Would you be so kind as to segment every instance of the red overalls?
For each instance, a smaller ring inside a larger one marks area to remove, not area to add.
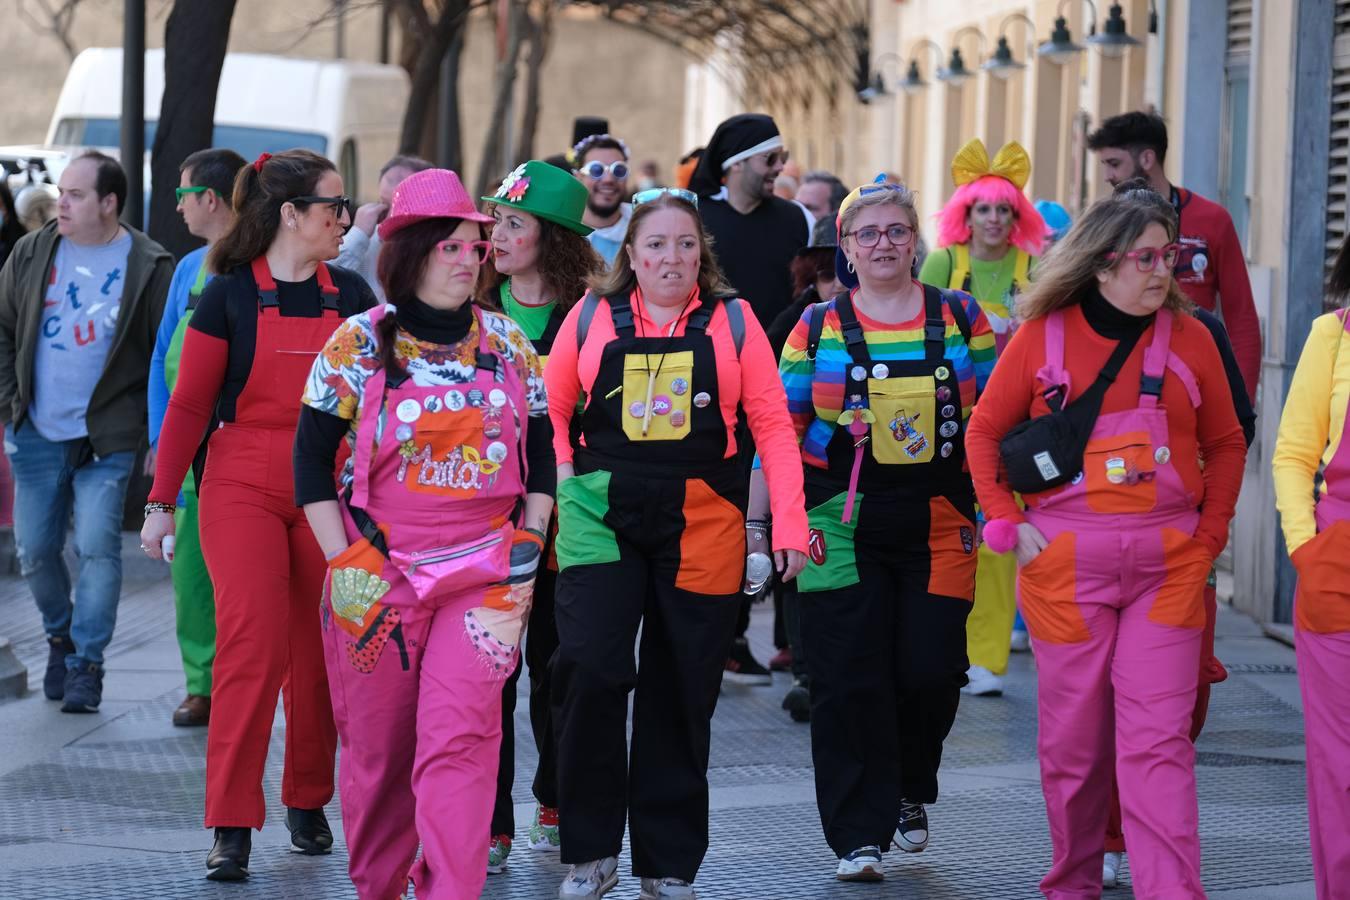
[[[1193,375],[1169,349],[1173,315],[1164,308],[1141,340],[1147,342],[1138,408],[1098,416],[1078,478],[1025,511],[1027,518],[1051,543],[1018,573],[1019,604],[1034,642],[1038,672],[1039,758],[1054,852],[1052,868],[1040,884],[1048,899],[1101,896],[1101,836],[1105,828],[1113,762],[1119,783],[1137,898],[1202,898],[1193,743],[1188,738],[1195,698],[1204,613],[1202,591],[1212,562],[1208,550],[1192,537],[1199,518],[1197,503],[1171,464],[1167,415],[1158,402],[1164,377],[1180,377],[1196,405],[1200,399]],[[1045,386],[1065,385],[1063,312],[1056,312],[1046,321],[1046,366],[1037,375]]]
[[[1295,551],[1291,558],[1299,577],[1295,600],[1296,656],[1305,719],[1309,823],[1317,896],[1321,900],[1350,897],[1350,707],[1345,691],[1350,682],[1350,434],[1343,432],[1338,448],[1324,471],[1325,492],[1318,496],[1315,513],[1318,534]]]
[[[338,321],[337,289],[322,262],[316,274],[324,301],[321,317],[281,317],[276,285],[263,257],[252,264],[260,305],[253,362],[244,390],[237,399],[232,417],[210,435],[208,459],[199,495],[199,519],[203,554],[212,578],[216,599],[217,649],[213,669],[213,717],[208,731],[206,827],[263,827],[265,813],[262,781],[279,690],[283,695],[286,724],[282,801],[289,808],[316,809],[332,800],[336,741],[320,642],[318,605],[325,569],[325,560],[305,517],[294,501],[292,451],[301,398],[309,369]]]
[[[385,900],[403,895],[412,876],[419,898],[478,898],[486,877],[485,839],[493,809],[498,766],[502,683],[514,671],[533,584],[507,586],[512,529],[508,522],[524,497],[524,438],[529,405],[514,366],[490,350],[480,313],[474,310],[479,343],[474,381],[421,387],[408,378],[396,385],[387,382],[383,366],[372,373],[363,390],[354,459],[352,492],[342,511],[351,547],[330,562],[331,576],[322,601],[323,637],[335,718],[342,743],[341,796],[350,875],[361,900]],[[463,552],[467,545],[504,546],[480,572],[483,576],[451,593],[420,597],[405,573],[366,540],[356,520],[383,533],[391,555],[419,552],[431,560]],[[354,577],[371,585],[366,591],[342,590],[340,582]],[[370,311],[372,325],[386,314],[387,306]],[[414,864],[420,838],[423,856]]]

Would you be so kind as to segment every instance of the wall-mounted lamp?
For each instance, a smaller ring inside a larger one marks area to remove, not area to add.
[[[888,52],[876,57],[876,69],[866,87],[860,89],[857,93],[858,98],[863,104],[867,104],[878,97],[886,95],[891,92],[887,89],[885,79],[881,69],[882,65],[888,61],[893,61],[898,68],[902,63],[901,59],[896,53]]]
[[[905,93],[913,95],[921,92],[927,88],[928,84],[923,78],[919,70],[917,56],[911,56],[909,67],[905,78],[900,82],[899,86]],[[912,53],[923,47],[930,49],[936,54],[934,65],[934,70],[940,70],[943,55],[940,46],[930,39],[924,38],[917,42],[912,49]]]
[[[999,36],[996,48],[992,57],[981,65],[981,69],[1002,80],[1006,80],[1020,70],[1026,68],[1026,63],[1018,62],[1014,59],[1006,34],[1007,25],[1014,21],[1021,21],[1027,26],[1028,42],[1028,58],[1033,50],[1031,36],[1034,32],[1034,24],[1030,18],[1023,13],[1015,12],[1004,19],[999,28]]]
[[[983,55],[985,44],[985,37],[979,29],[972,26],[966,26],[955,33],[952,42],[952,52],[947,67],[938,72],[937,79],[953,86],[959,86],[974,77],[974,72],[967,68],[960,52],[959,44],[963,35],[971,33],[977,36],[979,41],[978,55]]]

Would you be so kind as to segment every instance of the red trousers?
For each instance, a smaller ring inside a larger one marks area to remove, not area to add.
[[[205,827],[262,827],[266,813],[262,781],[279,692],[283,698],[286,724],[282,801],[287,808],[321,808],[333,798],[336,737],[328,688],[320,623],[320,607],[326,563],[301,509],[295,507],[290,474],[292,432],[226,427],[213,435],[209,460],[200,495],[199,518],[202,548],[216,596],[217,650],[213,671],[213,714],[208,733]]]
[[[1217,613],[1216,587],[1207,583],[1204,589],[1204,598],[1206,613],[1206,622],[1203,633],[1200,657],[1200,668],[1196,700],[1192,715],[1189,737],[1193,743],[1198,739],[1206,721],[1212,683],[1223,680],[1225,673],[1220,677],[1214,677],[1223,671],[1214,655],[1215,634]],[[1124,852],[1126,848],[1123,830],[1118,785],[1113,776],[1110,809],[1104,851],[1111,852]]]

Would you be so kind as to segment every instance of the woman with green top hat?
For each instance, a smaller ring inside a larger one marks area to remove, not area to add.
[[[506,312],[522,329],[544,362],[567,312],[585,293],[588,279],[604,270],[604,262],[584,237],[593,229],[581,223],[589,191],[571,173],[534,159],[516,168],[502,183],[494,196],[484,198],[495,221],[491,235],[492,251],[480,304]],[[550,542],[544,553],[549,563],[539,571],[528,626],[529,637],[524,654],[530,676],[530,718],[539,758],[533,788],[537,806],[527,835],[531,849],[555,851],[559,850],[555,746],[550,710],[550,659],[557,645],[552,599],[557,571]],[[502,714],[503,733],[496,802],[490,830],[488,873],[503,871],[513,838],[514,714],[519,666],[504,687]]]

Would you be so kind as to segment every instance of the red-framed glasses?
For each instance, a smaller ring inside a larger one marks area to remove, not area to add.
[[[1135,261],[1138,271],[1146,274],[1154,272],[1160,260],[1168,271],[1172,270],[1175,266],[1180,254],[1181,248],[1179,244],[1169,244],[1162,247],[1148,247],[1140,248],[1121,254],[1109,253],[1106,258],[1111,261],[1116,261],[1120,259],[1131,259]]]
[[[476,263],[481,264],[486,260],[491,248],[490,242],[482,240],[474,241],[465,241],[453,239],[448,239],[437,243],[436,248],[442,262],[451,265],[464,262],[468,256]]]

